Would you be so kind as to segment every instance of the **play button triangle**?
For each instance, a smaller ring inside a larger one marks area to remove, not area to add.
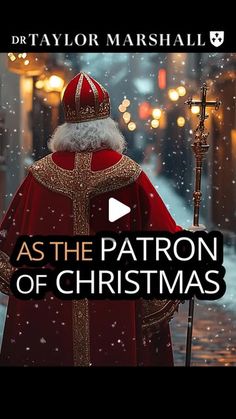
[[[121,218],[127,214],[131,211],[131,208],[118,200],[114,198],[110,198],[109,200],[108,217],[110,222],[113,222]]]

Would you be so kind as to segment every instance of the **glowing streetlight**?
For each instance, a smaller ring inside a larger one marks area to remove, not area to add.
[[[131,114],[129,112],[125,112],[123,115],[124,122],[127,124],[129,123],[131,118]]]
[[[161,115],[161,109],[157,108],[155,108],[154,110],[153,108],[152,115],[154,119],[160,119]]]
[[[157,119],[153,119],[151,122],[151,127],[154,128],[158,128],[159,126],[159,121]]]
[[[186,90],[184,86],[180,86],[177,88],[177,92],[179,95],[181,97],[186,95]]]
[[[15,53],[8,53],[8,55],[9,59],[13,62],[17,59],[15,55],[13,54]]]
[[[38,89],[43,89],[44,85],[44,81],[42,80],[37,80],[35,84],[35,87]]]
[[[125,112],[126,111],[126,107],[122,104],[120,104],[118,108],[121,113]]]
[[[134,122],[130,122],[128,125],[128,129],[131,131],[134,131],[136,128],[136,124]]]
[[[130,106],[130,100],[126,99],[124,99],[122,103],[123,106],[127,108],[128,107]]]
[[[9,70],[10,71],[17,74],[29,76],[37,76],[41,75],[44,69],[46,58],[46,54],[44,53],[39,54],[35,53],[25,53],[27,52],[17,53],[10,52],[6,55],[8,55],[8,62],[7,62]]]
[[[169,89],[168,94],[171,101],[177,101],[179,98],[179,94],[176,89]]]
[[[45,80],[44,87],[45,91],[50,92],[54,91],[55,92],[61,92],[64,86],[64,80],[60,77],[56,75],[52,75],[48,78],[50,79]]]
[[[185,124],[185,118],[180,116],[180,117],[177,118],[177,124],[179,127],[183,127]]]
[[[200,107],[198,106],[192,106],[191,108],[191,112],[194,114],[199,114],[200,112]]]

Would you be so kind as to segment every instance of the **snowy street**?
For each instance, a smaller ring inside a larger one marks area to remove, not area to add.
[[[236,307],[235,303],[236,295],[236,286],[235,269],[236,255],[230,248],[226,250],[224,264],[226,271],[226,278],[227,288],[225,296],[221,300],[214,302],[196,302],[195,307],[194,337],[193,340],[193,365],[220,365],[224,366],[232,365],[236,366],[236,349],[234,345],[236,341]],[[157,177],[153,174],[151,166],[143,166],[143,167],[178,224],[184,227],[190,226],[192,217],[191,208],[186,208],[183,201],[170,185],[168,180],[162,176]],[[173,341],[175,358],[175,365],[184,365],[185,353],[185,340],[188,302],[180,307],[179,312],[171,323]],[[2,338],[3,325],[5,320],[6,306],[0,303],[0,339]],[[0,302],[6,303],[6,298],[1,295]]]
[[[236,276],[235,272],[236,260],[236,253],[229,247],[225,246],[224,257],[224,265],[226,270],[226,274],[225,278],[227,287],[225,295],[220,300],[213,302],[201,301],[197,301],[195,305],[195,314],[193,340],[192,365],[232,366],[236,366]],[[151,166],[147,165],[143,167],[177,223],[183,227],[188,228],[192,223],[192,213],[191,208],[187,208],[182,198],[178,195],[170,185],[167,179],[163,177],[155,177]],[[187,324],[188,301],[185,304],[180,306],[179,312],[171,322],[173,344],[174,344],[175,365],[184,365],[185,357],[185,348]]]

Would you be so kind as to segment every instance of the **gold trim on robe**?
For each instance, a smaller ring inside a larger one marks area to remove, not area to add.
[[[73,170],[67,170],[59,167],[53,160],[51,154],[45,157],[32,165],[29,169],[36,180],[45,187],[57,193],[63,194],[71,199],[73,204],[73,231],[74,235],[89,235],[89,222],[90,200],[94,196],[126,186],[134,182],[139,176],[142,170],[140,166],[132,160],[126,156],[122,156],[120,160],[114,165],[102,170],[92,171],[91,166],[92,156],[92,152],[80,152],[75,154],[75,162]],[[72,305],[73,329],[73,347],[74,365],[79,366],[88,366],[90,362],[89,320],[88,304],[88,300],[85,299],[81,300],[73,300]]]
[[[10,287],[10,280],[12,275],[15,270],[10,263],[9,258],[9,256],[7,254],[0,250],[0,291],[5,294],[9,295],[11,294]]]
[[[142,300],[142,327],[144,335],[151,335],[157,331],[158,331],[161,322],[166,321],[170,321],[175,313],[178,309],[180,302],[179,300],[158,300],[154,299],[152,300]]]

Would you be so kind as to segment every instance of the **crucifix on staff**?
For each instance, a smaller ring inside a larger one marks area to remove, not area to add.
[[[200,110],[198,115],[199,121],[194,133],[194,141],[192,145],[193,152],[195,157],[195,183],[193,195],[193,204],[194,202],[193,211],[193,227],[199,227],[199,214],[202,194],[201,189],[201,185],[202,165],[205,155],[209,148],[209,143],[208,145],[207,140],[209,133],[205,128],[205,121],[209,116],[206,112],[207,108],[210,107],[218,110],[222,102],[218,100],[214,101],[207,101],[207,94],[208,88],[206,83],[203,83],[201,90],[201,100],[193,100],[191,96],[185,103],[189,106],[190,110],[194,106],[199,106]],[[188,322],[187,332],[186,355],[186,360],[185,365],[190,367],[191,361],[191,355],[192,339],[193,327],[194,305],[194,298],[192,298],[189,303]]]

